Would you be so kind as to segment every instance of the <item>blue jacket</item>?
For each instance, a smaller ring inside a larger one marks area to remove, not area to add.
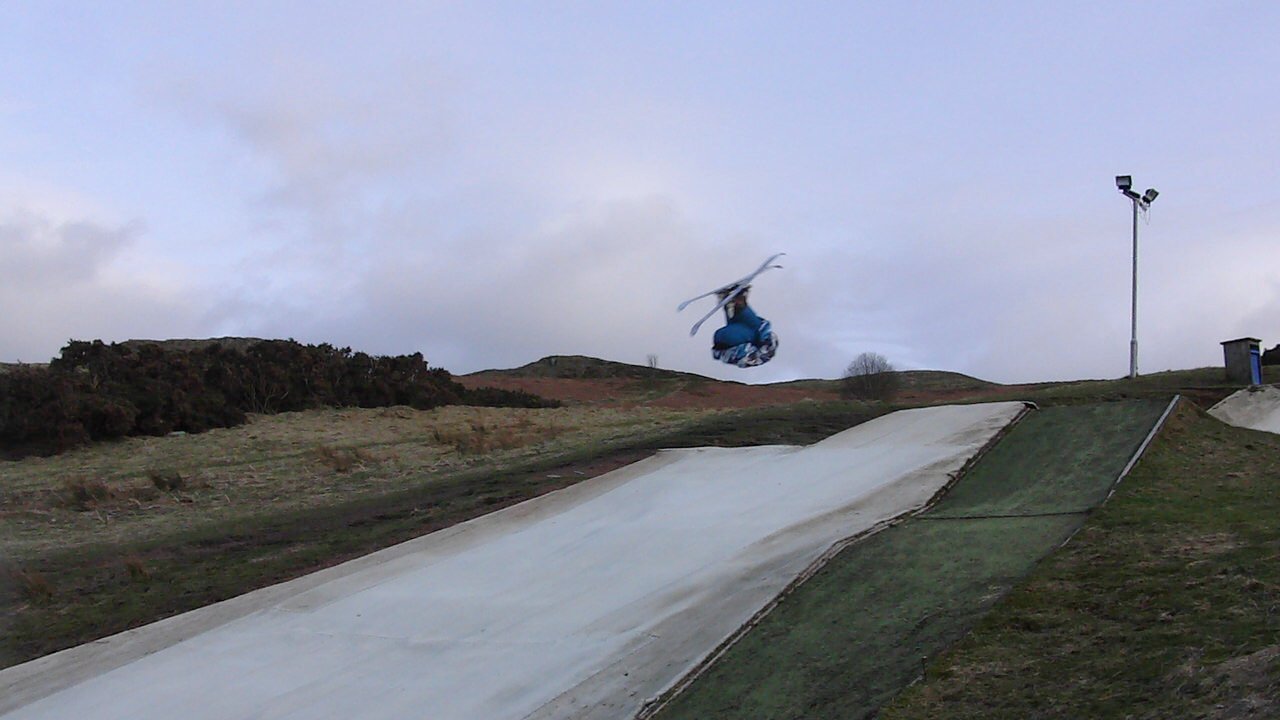
[[[748,305],[736,311],[733,318],[729,320],[727,324],[716,331],[713,338],[714,348],[726,348],[748,343],[759,345],[763,343],[763,339],[759,335],[759,331],[764,322]]]

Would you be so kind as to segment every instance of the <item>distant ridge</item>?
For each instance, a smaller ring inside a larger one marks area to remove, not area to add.
[[[26,370],[44,370],[49,367],[49,363],[8,362],[0,362],[0,373],[13,371]]]
[[[960,373],[949,371],[925,370],[898,371],[904,389],[915,390],[934,390],[938,389],[961,390],[977,390],[997,387],[1002,384],[984,380]]]
[[[155,345],[167,350],[185,352],[198,351],[214,345],[220,345],[225,349],[232,350],[243,353],[250,347],[265,340],[259,338],[245,337],[222,337],[203,339],[175,339],[161,340],[131,339],[124,341],[119,344],[132,350],[148,345]]]
[[[475,372],[467,376],[495,376],[521,378],[598,379],[613,378],[652,378],[656,377],[713,380],[699,374],[654,368],[578,355],[567,356],[552,355],[516,368],[508,369],[492,369]],[[901,381],[901,389],[920,392],[985,390],[1001,385],[956,372],[929,370],[895,371]],[[838,389],[839,379],[805,379],[767,384],[775,387],[805,389]]]
[[[742,385],[739,381],[717,380],[700,374],[651,367],[579,355],[550,355],[519,367],[507,369],[488,369],[467,374],[460,377],[554,378],[559,379],[647,379],[660,378],[711,381]],[[999,387],[1003,385],[956,372],[932,370],[895,371],[900,380],[900,390],[909,392],[978,391]],[[168,350],[192,352],[217,344],[226,349],[242,352],[265,339],[250,337],[221,337],[202,339],[173,339],[163,340],[131,339],[118,343],[132,350],[148,345],[156,345]],[[838,390],[840,379],[803,379],[765,384],[780,388]],[[0,372],[23,368],[45,368],[49,363],[0,363]]]
[[[466,377],[481,376],[498,376],[518,378],[602,379],[613,378],[677,378],[711,380],[699,374],[661,369],[577,355],[552,355],[513,369],[491,369],[471,373]]]
[[[930,370],[904,370],[893,371],[900,381],[900,390],[917,391],[931,391],[944,390],[951,391],[980,390],[1001,387],[1001,384],[983,380],[957,372]],[[803,386],[807,384],[822,384],[839,383],[841,380],[797,380],[777,383],[780,386]]]

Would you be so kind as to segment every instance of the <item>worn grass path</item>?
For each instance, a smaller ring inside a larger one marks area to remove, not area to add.
[[[961,638],[1002,597],[1042,559],[1079,528],[1110,487],[1166,407],[1167,402],[1135,401],[1045,408],[1026,417],[930,512],[895,526],[846,549],[771,612],[657,717],[666,720],[681,718],[867,718],[923,673],[933,657]],[[950,717],[934,707],[919,717]]]

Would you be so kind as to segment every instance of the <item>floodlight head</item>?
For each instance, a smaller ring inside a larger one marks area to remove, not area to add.
[[[1125,175],[1120,176],[1116,176],[1116,185],[1119,190],[1124,191],[1130,189],[1132,186],[1132,180],[1131,176]]]
[[[1158,195],[1158,191],[1153,188],[1148,188],[1143,195],[1142,199],[1147,205],[1154,201]]]

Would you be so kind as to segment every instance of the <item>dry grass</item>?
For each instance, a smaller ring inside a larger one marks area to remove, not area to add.
[[[226,521],[250,512],[324,506],[337,500],[390,491],[440,475],[480,466],[498,469],[541,456],[673,429],[712,412],[704,410],[577,408],[536,409],[459,407],[420,411],[405,407],[370,409],[332,409],[254,417],[244,426],[184,436],[135,438],[92,446],[50,458],[29,458],[0,465],[0,555],[21,562],[44,552],[93,543],[139,540],[169,531]]]
[[[436,428],[433,432],[433,438],[439,445],[451,447],[461,456],[483,455],[491,452],[509,450],[552,441],[562,435],[564,430],[553,422],[543,425],[535,425],[527,415],[505,424],[487,422],[483,419],[475,419],[465,425],[446,428]]]
[[[155,469],[148,472],[148,476],[156,489],[163,492],[173,492],[181,490],[186,486],[187,482],[180,472],[173,470],[167,470]]]
[[[110,502],[116,497],[116,493],[104,482],[98,479],[90,478],[75,478],[63,481],[62,490],[58,497],[59,502],[63,507],[76,511],[86,511],[95,509],[101,505]]]
[[[132,555],[124,558],[123,562],[128,573],[131,579],[135,581],[142,581],[149,580],[151,575],[142,558],[135,555]]]
[[[370,452],[358,447],[352,448],[337,448],[327,445],[318,445],[315,450],[315,454],[320,464],[338,473],[347,473],[358,467],[363,468],[368,463],[377,458]]]
[[[9,570],[5,573],[12,585],[18,589],[24,598],[33,603],[42,603],[51,600],[53,596],[53,586],[44,575],[38,572],[17,567]]]

